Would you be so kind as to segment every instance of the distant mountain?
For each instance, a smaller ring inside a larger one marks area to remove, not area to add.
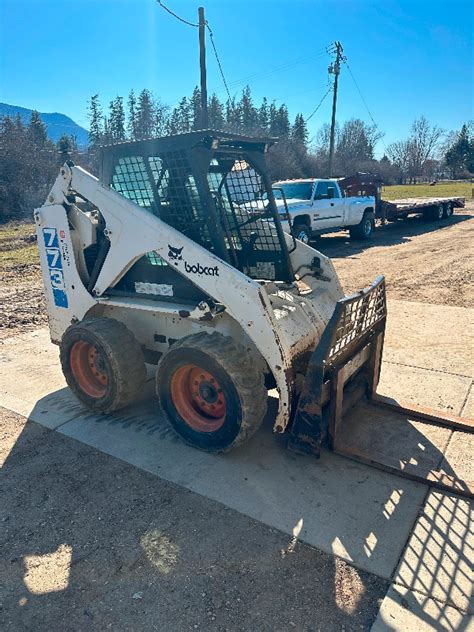
[[[84,146],[88,144],[88,132],[66,115],[59,113],[40,113],[40,117],[46,125],[49,138],[55,142],[63,135],[76,136],[77,142],[79,146]],[[0,118],[4,116],[16,117],[18,113],[25,123],[29,122],[31,116],[32,110],[27,108],[7,104],[0,102]]]

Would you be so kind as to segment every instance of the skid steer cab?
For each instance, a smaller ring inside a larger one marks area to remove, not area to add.
[[[267,388],[278,390],[278,411],[273,425],[276,432],[288,431],[293,449],[318,454],[321,442],[333,436],[344,407],[357,392],[374,392],[378,379],[386,315],[384,281],[380,276],[370,288],[345,298],[331,261],[318,251],[283,232],[265,162],[267,152],[274,140],[210,131],[201,131],[169,137],[116,144],[102,149],[99,179],[72,163],[64,164],[44,205],[35,214],[51,336],[60,347],[61,364],[68,385],[82,402],[94,411],[113,411],[132,403],[144,389],[148,365],[156,365],[156,391],[162,408],[172,426],[189,444],[207,451],[226,451],[242,443],[257,430],[267,411]]]

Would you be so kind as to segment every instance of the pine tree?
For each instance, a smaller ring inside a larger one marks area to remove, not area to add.
[[[461,129],[455,142],[447,151],[445,155],[446,164],[451,170],[454,178],[462,171],[474,172],[474,138],[469,138],[469,130],[467,124],[464,124]]]
[[[308,139],[308,133],[306,123],[303,115],[300,113],[296,115],[294,124],[291,130],[291,139],[296,143],[304,147],[308,146],[307,145]]]
[[[183,97],[179,103],[174,109],[170,118],[168,128],[170,134],[189,132],[191,130],[192,122],[191,101],[186,98],[188,97]]]
[[[247,85],[243,90],[241,99],[239,104],[239,108],[241,113],[241,119],[242,131],[247,134],[251,134],[255,132],[258,120],[258,114],[253,104],[250,87]]]
[[[209,102],[208,107],[208,112],[209,126],[211,129],[222,130],[224,127],[225,120],[224,119],[224,109],[222,104],[219,100],[215,93],[213,94]]]
[[[241,132],[242,126],[242,122],[240,106],[236,103],[234,98],[227,100],[226,105],[226,127],[228,130],[236,133]]]
[[[197,85],[194,90],[190,100],[190,104],[191,126],[193,130],[202,129],[201,120],[202,115],[201,98],[201,93]]]
[[[128,114],[127,129],[128,135],[130,139],[135,140],[136,138],[136,131],[137,123],[136,116],[137,118],[136,107],[136,99],[133,88],[129,93],[128,100]]]
[[[136,119],[136,138],[140,139],[152,137],[153,135],[155,124],[155,118],[153,98],[149,90],[143,89],[140,93],[138,100],[138,103]]]
[[[110,102],[109,112],[108,127],[109,134],[112,141],[120,141],[125,139],[125,114],[123,104],[123,97],[118,96]]]
[[[41,119],[38,111],[34,110],[33,109],[28,127],[28,133],[30,138],[34,145],[38,148],[44,148],[48,141],[46,125],[44,123]]]
[[[60,138],[57,142],[56,146],[59,153],[59,159],[61,164],[71,159],[73,152],[77,151],[77,140],[75,136],[71,136],[64,134]]]
[[[170,115],[170,107],[164,104],[158,99],[155,103],[155,114],[154,135],[158,137],[163,136],[167,133],[168,126]]]
[[[269,130],[270,116],[269,110],[268,101],[266,97],[264,97],[261,105],[258,111],[258,121],[259,127],[262,133],[266,134]]]
[[[276,107],[275,100],[270,104],[269,111],[269,132],[271,136],[278,136],[278,111]]]
[[[278,132],[277,131],[278,136],[283,137],[288,137],[290,132],[290,128],[289,115],[287,107],[283,103],[279,108],[277,112],[277,121],[276,125]]]
[[[89,128],[89,147],[93,150],[97,148],[102,142],[103,130],[103,115],[98,94],[92,96],[89,102],[88,115],[90,121]]]

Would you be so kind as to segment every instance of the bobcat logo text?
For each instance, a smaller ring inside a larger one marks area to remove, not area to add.
[[[189,274],[195,274],[207,276],[219,276],[219,271],[218,266],[204,266],[199,263],[191,264],[184,260],[185,271]],[[168,244],[169,251],[167,256],[173,261],[175,266],[178,266],[178,261],[183,261],[182,253],[184,246],[180,248],[175,247]]]

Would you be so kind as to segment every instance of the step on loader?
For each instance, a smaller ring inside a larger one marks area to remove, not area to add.
[[[346,298],[330,259],[283,231],[266,165],[266,153],[274,140],[206,130],[155,139],[118,143],[101,149],[99,179],[69,162],[62,167],[44,205],[34,212],[52,341],[60,346],[60,359],[66,382],[80,401],[94,411],[110,412],[133,403],[144,388],[148,365],[156,365],[156,391],[160,407],[177,433],[190,445],[210,452],[229,451],[251,438],[266,414],[268,388],[278,390],[278,409],[274,422],[274,432],[287,433],[290,449],[318,456],[323,443],[341,454],[469,496],[473,485],[444,458],[449,436],[456,432],[472,433],[473,422],[420,409],[408,409],[375,394],[381,366],[386,316],[385,278],[377,277],[371,286]]]

